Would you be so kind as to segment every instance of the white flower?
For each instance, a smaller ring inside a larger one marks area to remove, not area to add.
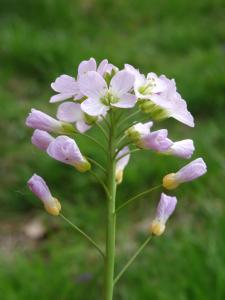
[[[87,98],[81,105],[82,110],[88,114],[92,116],[96,116],[103,115],[112,107],[126,108],[133,108],[136,102],[136,96],[130,93],[130,92],[133,87],[134,81],[134,76],[130,73],[124,70],[117,72],[111,80],[109,88],[104,78],[94,71],[88,72],[80,78],[79,82],[79,86],[81,91]]]

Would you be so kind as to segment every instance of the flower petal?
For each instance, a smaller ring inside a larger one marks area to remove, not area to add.
[[[136,102],[136,96],[132,94],[128,93],[126,94],[125,94],[121,96],[121,100],[120,100],[116,103],[112,103],[111,105],[116,107],[123,108],[131,108],[135,106]]]
[[[123,70],[118,72],[117,72],[110,82],[110,88],[112,91],[112,93],[119,97],[124,94],[125,94],[130,91],[133,87],[135,79],[135,77],[132,73],[125,70]]]
[[[81,109],[81,105],[79,103],[69,102],[69,101],[61,104],[58,108],[57,114],[57,118],[61,121],[68,122],[77,122],[77,121],[82,119],[83,113]]]
[[[51,83],[51,86],[53,90],[59,93],[76,92],[78,87],[75,78],[71,77],[72,76],[66,75],[65,74],[60,76],[54,81],[56,82]]]
[[[79,77],[85,74],[89,71],[96,71],[97,66],[96,62],[94,58],[90,58],[89,60],[85,60],[80,63],[78,67],[78,77]]]
[[[55,95],[50,98],[50,103],[54,103],[66,100],[70,98],[74,97],[74,94],[70,93],[65,93],[63,94],[59,94]]]
[[[107,90],[107,85],[103,77],[98,74],[98,73],[94,71],[90,71],[81,77],[78,82],[79,83],[79,87],[82,93],[86,96],[93,99],[99,99],[103,97],[106,93],[108,89]]]
[[[83,133],[90,129],[92,127],[84,122],[86,121],[80,120],[77,122],[76,121],[76,126],[77,130],[81,133]]]
[[[86,113],[91,116],[105,115],[106,112],[109,108],[102,103],[101,102],[100,100],[96,99],[87,98],[81,105],[81,109]]]

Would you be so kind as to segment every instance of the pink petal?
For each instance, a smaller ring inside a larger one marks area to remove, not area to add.
[[[71,92],[69,93],[76,92],[77,92],[77,88],[78,88],[76,80],[72,77],[67,75],[62,75],[56,79],[55,82],[51,83],[51,86],[53,90],[59,93],[66,93]]]
[[[81,109],[86,113],[89,115],[93,116],[104,115],[109,108],[102,103],[101,102],[99,99],[95,99],[87,98],[81,105]]]
[[[75,122],[82,119],[82,117],[83,113],[81,109],[81,105],[79,103],[69,102],[70,101],[62,103],[58,108],[57,115],[57,117],[58,119],[65,122]]]
[[[98,99],[103,98],[107,91],[107,85],[105,81],[102,76],[100,76],[97,72],[93,71],[91,71],[80,77],[78,82],[81,91],[84,95],[93,99]]]
[[[89,60],[85,60],[80,63],[78,67],[78,77],[79,77],[85,74],[89,71],[96,71],[97,66],[96,62],[94,58],[90,58]]]
[[[107,69],[108,65],[108,61],[109,60],[106,59],[102,60],[97,69],[97,72],[102,76],[103,76]]]
[[[74,97],[74,94],[72,93],[62,93],[64,94],[59,94],[55,95],[50,98],[50,103],[54,103],[69,99],[70,98]]]
[[[128,93],[126,94],[125,94],[121,96],[121,100],[118,101],[120,102],[115,103],[110,104],[115,107],[124,108],[131,108],[135,106],[136,102],[136,96]]]
[[[130,91],[134,84],[135,78],[135,76],[131,73],[125,70],[124,70],[117,72],[110,82],[110,88],[115,95],[119,97],[124,94],[125,94]]]
[[[79,120],[76,124],[76,126],[77,130],[81,133],[83,133],[90,129],[91,127],[90,125],[86,124],[83,120]]]

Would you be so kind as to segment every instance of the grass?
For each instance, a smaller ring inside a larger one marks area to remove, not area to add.
[[[190,129],[172,120],[161,125],[169,128],[170,136],[174,139],[193,138],[196,146],[195,158],[203,156],[208,166],[208,174],[197,181],[179,188],[175,193],[180,200],[175,216],[169,221],[166,233],[162,238],[153,240],[116,286],[115,300],[155,299],[160,300],[212,299],[221,300],[225,298],[224,282],[225,278],[224,232],[225,228],[224,185],[225,162],[224,155],[225,146],[223,128],[225,124],[223,114],[225,107],[224,95],[225,89],[224,79],[225,71],[223,64],[225,35],[223,21],[224,0],[201,0],[191,3],[187,1],[118,1],[110,2],[103,0],[68,1],[56,0],[27,1],[3,0],[1,4],[0,29],[0,54],[1,58],[0,79],[0,130],[1,134],[0,155],[0,218],[0,292],[2,300],[51,299],[64,300],[101,299],[102,264],[96,252],[60,219],[50,217],[44,213],[39,203],[26,188],[26,180],[35,172],[46,178],[55,195],[63,202],[64,214],[102,243],[104,237],[105,219],[105,202],[101,189],[89,175],[81,174],[51,159],[28,143],[32,131],[25,127],[24,120],[31,107],[55,114],[56,106],[47,104],[51,94],[49,85],[60,73],[74,74],[79,62],[92,56],[99,60],[106,57],[121,68],[125,61],[135,65],[145,72],[150,70],[176,78],[179,90],[188,103],[197,120],[195,129]],[[118,216],[117,263],[116,270],[119,271],[128,258],[145,238],[159,195],[159,191],[132,204]],[[147,153],[141,155],[137,152],[126,170],[124,182],[120,187],[118,195],[118,205],[128,197],[159,183],[163,175],[181,167],[186,162],[170,157],[163,157]],[[40,219],[47,229],[43,239],[33,241],[24,235],[22,227],[34,218]],[[88,144],[89,155],[101,160],[101,154],[95,147]],[[79,139],[81,150],[86,151],[87,145],[85,139]],[[98,138],[98,131],[93,132]]]

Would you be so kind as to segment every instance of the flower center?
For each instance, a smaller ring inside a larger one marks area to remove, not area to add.
[[[148,95],[152,93],[152,89],[156,86],[155,79],[153,78],[149,78],[146,83],[146,84],[142,86],[139,88],[139,92],[144,95]]]
[[[100,99],[103,104],[107,106],[111,106],[110,105],[118,102],[119,100],[119,98],[115,97],[115,96],[108,92],[105,96]]]

